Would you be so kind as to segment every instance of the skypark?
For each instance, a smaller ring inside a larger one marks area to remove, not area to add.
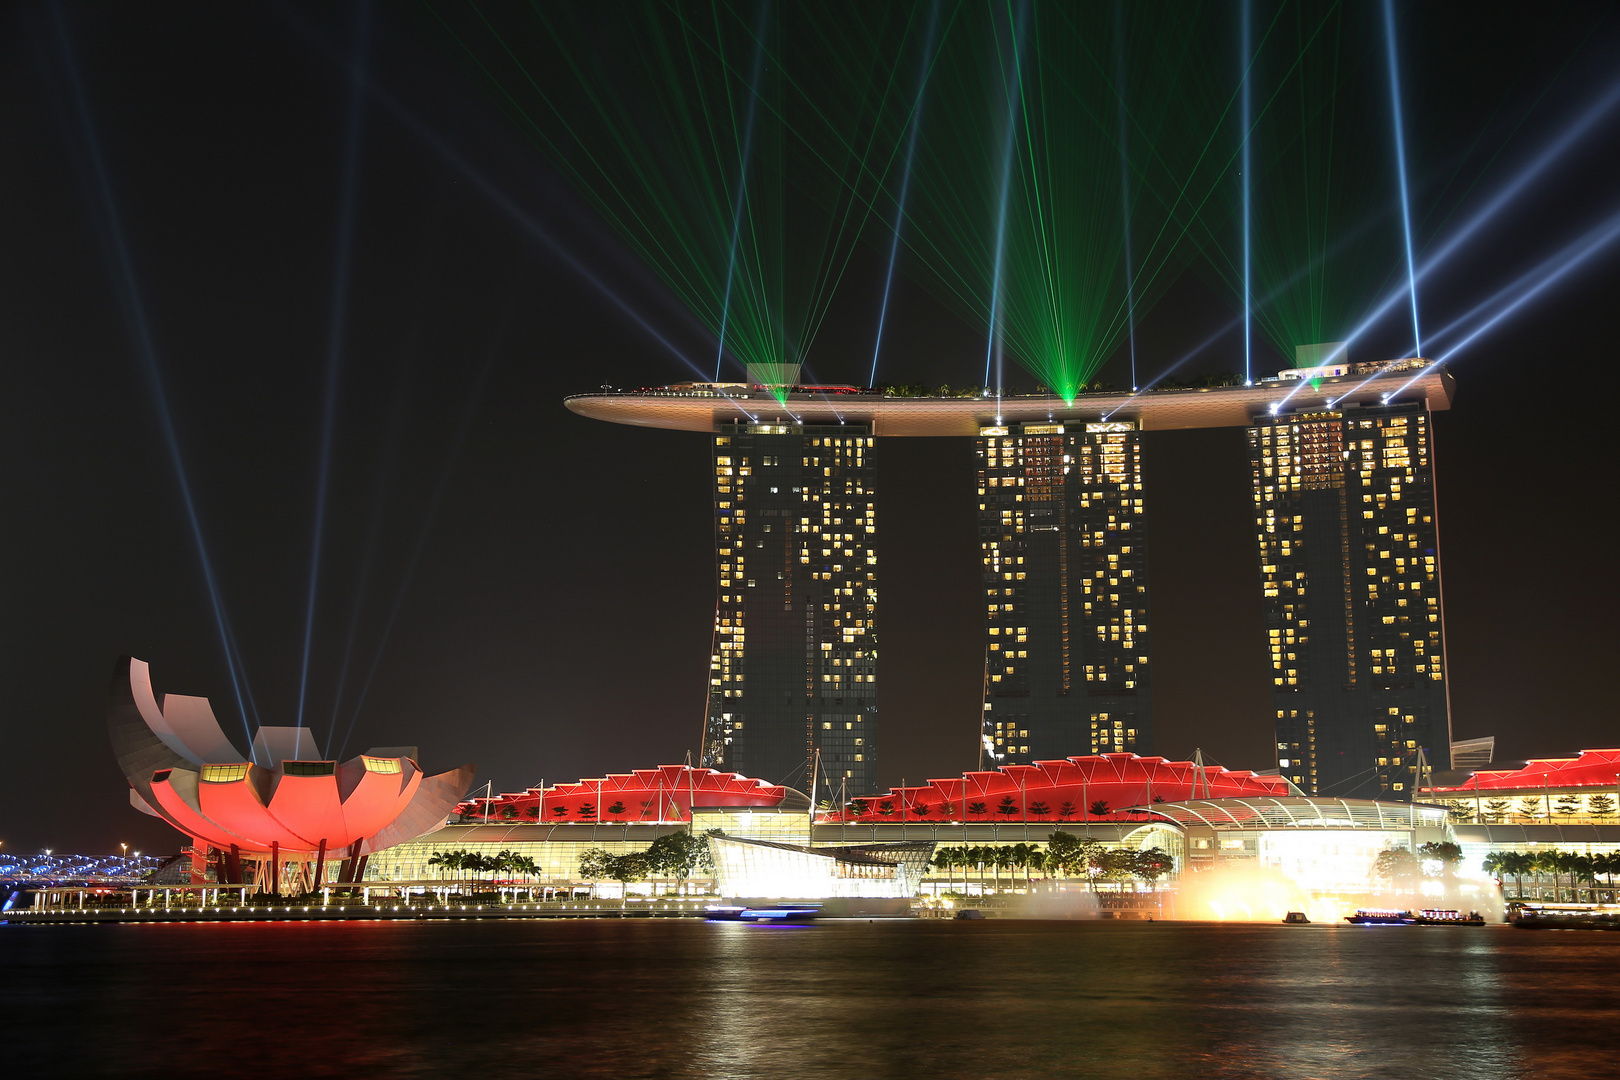
[[[1409,401],[1424,402],[1430,411],[1450,409],[1455,380],[1441,366],[1415,358],[1378,364],[1333,365],[1288,370],[1246,386],[1083,393],[1070,404],[1055,395],[1019,395],[968,397],[894,397],[850,387],[775,387],[744,383],[684,383],[662,388],[582,394],[565,399],[566,408],[583,416],[628,425],[712,433],[726,424],[869,425],[870,434],[886,436],[978,436],[985,427],[1043,420],[1137,421],[1144,430],[1247,426],[1255,416],[1269,413],[1338,410]]]

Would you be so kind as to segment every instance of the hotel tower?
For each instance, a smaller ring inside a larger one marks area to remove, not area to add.
[[[1025,763],[1090,753],[1152,751],[1152,726],[1145,505],[1138,421],[1025,422],[982,427],[977,441],[979,529],[986,614],[986,667],[982,741],[985,764]]]
[[[1344,408],[1311,408],[1259,415],[1247,429],[1280,773],[1308,794],[1409,797],[1416,751],[1423,747],[1430,767],[1448,769],[1451,746],[1433,473],[1431,418],[1422,400]]]
[[[876,790],[877,649],[877,577],[874,442],[868,426],[744,422],[720,425],[713,439],[718,594],[702,764],[810,791],[815,758],[820,752],[820,784],[829,797],[864,795]]]

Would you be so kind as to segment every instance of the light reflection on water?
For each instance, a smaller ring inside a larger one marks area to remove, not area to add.
[[[1604,1076],[1614,1050],[1620,934],[1464,928],[1081,922],[827,922],[808,927],[607,920],[533,923],[388,923],[0,928],[0,1012],[9,1030],[7,1062],[18,1076],[137,1075],[473,1076],[854,1078],[859,1076],[1173,1078],[1439,1078],[1469,1080]]]

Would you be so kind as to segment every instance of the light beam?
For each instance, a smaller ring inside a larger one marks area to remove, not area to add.
[[[1401,89],[1400,85],[1393,0],[1384,0],[1383,5],[1391,99],[1390,103],[1402,212],[1403,229],[1414,340],[1414,356],[1422,357],[1422,341],[1419,320],[1417,285],[1418,277],[1414,260],[1408,173],[1405,148]]]

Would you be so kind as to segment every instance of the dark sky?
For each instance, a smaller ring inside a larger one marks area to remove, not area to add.
[[[130,810],[104,734],[104,687],[120,653],[151,661],[158,691],[209,695],[229,731],[241,725],[155,390],[160,381],[200,526],[262,720],[291,724],[298,710],[357,9],[330,5],[75,5],[11,5],[0,23],[0,331],[5,701],[0,837],[8,850],[174,848],[173,831]],[[419,744],[430,770],[473,759],[497,789],[680,760],[700,733],[714,592],[706,438],[586,422],[561,407],[568,392],[675,381],[690,373],[587,279],[593,276],[679,348],[706,357],[705,338],[577,201],[408,7],[373,9],[355,191],[351,293],[344,312],[325,539],[304,718],[347,756],[374,744]],[[1498,735],[1499,757],[1557,754],[1620,741],[1611,686],[1616,644],[1614,437],[1605,406],[1614,396],[1620,256],[1606,251],[1456,359],[1457,408],[1435,419],[1455,736]],[[1242,432],[1236,429],[1148,436],[1158,752],[1267,768],[1270,723]],[[882,448],[882,780],[912,782],[973,766],[981,662],[971,448],[964,440],[892,440]],[[1406,54],[1414,179],[1420,195],[1477,136],[1501,148],[1485,193],[1620,72],[1620,33],[1601,5],[1503,5],[1472,3],[1411,8]],[[1430,324],[1447,321],[1616,210],[1618,109],[1423,293]],[[907,283],[896,296],[880,379],[977,382],[981,335]],[[1142,327],[1143,369],[1162,367],[1233,315],[1230,300],[1190,273]],[[859,255],[818,346],[823,378],[857,379],[870,349],[880,256]],[[1225,372],[1241,361],[1231,337],[1185,370]],[[1395,338],[1367,342],[1362,358],[1399,352]],[[1527,88],[1504,111],[1503,80]]]

